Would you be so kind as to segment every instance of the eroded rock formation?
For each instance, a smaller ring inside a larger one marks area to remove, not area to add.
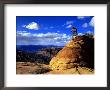
[[[89,36],[84,35],[82,36],[77,36],[65,45],[63,49],[58,52],[56,56],[51,59],[50,64],[49,64],[51,69],[54,70],[64,70],[74,68],[81,67],[85,67],[94,69],[94,39],[93,37],[89,37]]]

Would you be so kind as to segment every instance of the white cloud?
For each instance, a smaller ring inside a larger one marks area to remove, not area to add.
[[[49,28],[53,29],[55,27],[52,26]]]
[[[62,27],[67,26],[68,29],[68,26],[73,25],[73,21],[65,21],[67,22],[63,24]]]
[[[85,35],[82,33],[78,33],[79,36]]]
[[[22,33],[22,36],[30,36],[32,34],[30,33]]]
[[[66,25],[73,24],[73,21],[68,21],[67,20]]]
[[[32,34],[26,31],[17,31],[17,36],[30,36]]]
[[[94,27],[94,16],[89,23],[90,26]]]
[[[25,31],[18,30],[20,31],[17,31],[17,33],[26,33],[28,31],[23,30]]]
[[[86,24],[85,22],[82,26],[83,28],[87,28],[88,26],[87,22]]]
[[[24,27],[28,29],[34,30],[38,30],[39,28],[39,27],[38,23],[34,22],[29,23],[28,25],[24,25],[21,27]]]
[[[94,16],[90,21],[89,23],[85,23],[81,26],[84,28],[88,28],[86,27],[90,26],[94,27]]]
[[[88,31],[85,33],[89,34],[93,34],[93,32],[92,31]]]
[[[22,25],[22,27],[26,27],[26,25]]]
[[[73,25],[69,25],[65,28],[71,28],[72,26]]]
[[[23,45],[27,44],[26,45],[30,44],[39,45],[61,45],[59,46],[64,45],[65,45],[67,41],[68,42],[71,38],[71,36],[63,33],[62,34],[56,33],[47,32],[49,33],[42,33],[34,34],[26,32],[21,32],[23,33],[17,33],[17,44],[25,44]]]
[[[84,19],[86,17],[82,16],[77,16],[77,19]]]
[[[89,18],[91,16],[77,16],[77,19],[81,19],[82,20],[86,18]]]

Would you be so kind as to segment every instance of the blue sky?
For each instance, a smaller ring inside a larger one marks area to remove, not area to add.
[[[94,33],[94,17],[92,16],[16,16],[16,33],[17,41],[17,45],[52,45],[63,46],[70,40],[71,40],[72,35],[71,30],[73,26],[77,28],[79,36],[80,35],[81,35],[85,33]]]

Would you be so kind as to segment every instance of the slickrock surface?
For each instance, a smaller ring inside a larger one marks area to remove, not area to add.
[[[73,72],[75,68],[81,73],[85,73],[85,71],[89,73],[91,73],[92,72],[93,74],[92,68],[93,70],[94,68],[94,39],[93,37],[83,36],[76,36],[76,37],[66,44],[63,49],[58,52],[56,56],[52,58],[49,65],[50,65],[51,70],[55,70],[53,71],[58,70],[56,71],[61,70],[59,71],[63,70],[67,70],[66,71],[70,69],[73,69]],[[87,68],[82,68],[85,67]]]
[[[80,67],[76,68],[72,68],[64,70],[53,70],[46,73],[47,74],[76,74],[74,75],[83,74],[94,74],[94,70],[84,67]]]

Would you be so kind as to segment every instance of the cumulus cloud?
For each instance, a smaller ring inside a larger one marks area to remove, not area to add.
[[[94,16],[89,23],[90,26],[94,27]]]
[[[49,32],[44,34],[45,33],[31,34],[33,33],[23,32],[25,33],[21,32],[23,33],[17,33],[17,44],[22,44],[26,45],[24,44],[29,45],[29,44],[36,45],[54,45],[61,46],[66,44],[71,38],[72,37],[68,35],[63,33],[61,34],[57,33],[53,33]]]
[[[70,25],[66,26],[66,28],[71,28],[72,26],[73,25]]]
[[[88,23],[84,23],[82,26],[83,28],[87,28],[88,27]]]
[[[39,27],[38,23],[34,22],[29,23],[28,25],[24,25],[22,26],[28,29],[34,30],[38,30],[39,28]]]

